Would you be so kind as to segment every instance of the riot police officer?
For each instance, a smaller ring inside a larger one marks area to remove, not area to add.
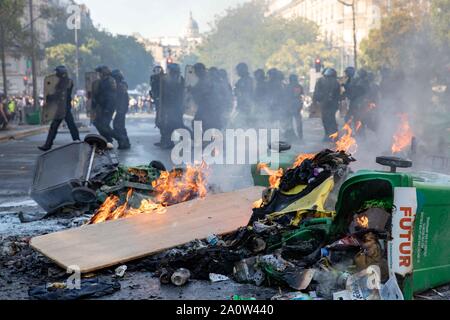
[[[129,110],[129,104],[128,85],[124,78],[123,73],[119,70],[112,70],[112,77],[115,79],[117,87],[116,96],[116,114],[113,123],[113,128],[117,137],[119,138],[119,150],[125,150],[130,149],[131,146],[127,132],[125,122],[126,124],[126,115]]]
[[[336,113],[338,109],[340,96],[340,89],[341,87],[337,79],[337,74],[336,70],[331,68],[327,68],[324,72],[324,77],[320,79],[316,84],[313,100],[319,104],[321,109],[323,126],[324,126],[325,134],[324,141],[331,141],[330,136],[338,131],[338,127],[336,119]]]
[[[174,145],[171,139],[172,133],[177,129],[184,128],[183,120],[184,108],[184,95],[185,83],[184,79],[181,75],[181,70],[178,64],[173,63],[168,65],[168,73],[163,78],[161,85],[161,101],[160,110],[158,111],[157,124],[161,131],[161,142],[157,145],[164,149],[171,149]]]
[[[99,66],[96,70],[100,75],[100,81],[98,87],[94,93],[94,97],[93,101],[95,108],[95,115],[94,125],[98,131],[108,142],[108,148],[113,149],[113,139],[120,140],[120,137],[118,137],[111,127],[111,123],[115,110],[117,85],[115,80],[112,76],[111,71],[107,66]]]
[[[237,102],[237,108],[239,112],[248,116],[252,110],[254,94],[254,83],[252,78],[250,75],[249,70],[247,64],[243,63],[239,63],[236,67],[236,72],[239,78],[235,86],[235,90],[234,90]]]
[[[58,129],[63,120],[65,120],[73,140],[78,142],[80,139],[79,132],[74,120],[71,109],[72,94],[73,88],[73,81],[68,76],[68,72],[66,66],[58,66],[55,70],[57,76],[59,80],[54,94],[45,97],[48,104],[49,102],[56,103],[57,107],[56,113],[50,127],[46,142],[43,146],[37,147],[42,151],[46,151],[50,150],[57,135]]]

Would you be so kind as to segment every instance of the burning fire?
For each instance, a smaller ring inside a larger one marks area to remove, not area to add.
[[[369,227],[369,218],[366,216],[359,216],[361,217],[357,217],[355,220],[358,226],[364,229],[368,229]]]
[[[280,187],[281,180],[284,174],[284,170],[281,168],[277,170],[274,170],[270,169],[268,164],[264,163],[260,163],[259,165],[258,163],[258,170],[260,171],[264,171],[269,177],[270,188],[272,189],[276,189]],[[299,167],[305,160],[309,159],[313,159],[315,156],[315,154],[300,154],[296,159],[292,167],[290,168],[293,169]]]
[[[150,214],[155,213],[160,214],[165,213],[167,207],[175,204],[185,202],[197,198],[204,198],[207,194],[206,182],[207,174],[207,166],[204,162],[201,166],[188,166],[184,171],[178,170],[174,170],[170,172],[162,172],[160,178],[156,180],[152,183],[155,195],[155,200],[149,199],[144,199],[141,203],[139,209],[131,208],[130,201],[134,193],[134,189],[129,189],[125,202],[120,205],[120,198],[115,195],[109,196],[98,210],[90,221],[90,224],[95,224],[107,221],[130,217],[139,214]]]
[[[336,141],[336,151],[343,151],[347,153],[355,153],[357,149],[357,144],[356,140],[353,136],[353,130],[351,127],[351,121],[344,125],[343,129],[346,133],[338,140],[337,140],[339,136],[339,132],[336,133],[330,136],[330,138]],[[357,130],[361,128],[361,127],[362,126],[357,124]]]
[[[409,118],[407,114],[401,114],[399,115],[400,119],[400,126],[394,136],[394,142],[392,146],[392,153],[394,154],[399,153],[406,149],[411,143],[414,136],[414,134],[411,127],[409,122]]]
[[[269,177],[270,188],[275,189],[276,189],[280,186],[281,180],[284,174],[284,169],[280,168],[277,170],[273,170],[269,168],[268,164],[264,163],[260,163],[259,165],[258,163],[258,170],[260,171],[264,171]]]
[[[296,159],[292,168],[296,168],[300,166],[305,160],[311,160],[317,155],[313,154],[300,154]]]

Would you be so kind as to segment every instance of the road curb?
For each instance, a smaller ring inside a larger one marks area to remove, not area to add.
[[[0,136],[0,142],[7,142],[7,141],[20,139],[26,137],[35,135],[43,133],[48,131],[49,127],[47,126],[43,126],[45,127],[34,128],[29,130],[25,130],[17,132],[12,132],[3,136]]]

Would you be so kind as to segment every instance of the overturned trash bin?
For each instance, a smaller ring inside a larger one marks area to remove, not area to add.
[[[84,205],[95,200],[95,192],[103,183],[106,178],[117,170],[119,163],[117,156],[113,152],[106,150],[106,144],[103,137],[95,135],[88,135],[84,142],[75,142],[52,150],[43,154],[38,158],[35,170],[33,182],[31,188],[30,196],[34,200],[48,213],[52,213],[65,207],[80,205]]]
[[[395,279],[398,283],[406,300],[413,299],[415,294],[443,285],[450,283],[450,248],[447,243],[450,238],[450,176],[433,173],[413,173],[397,172],[397,168],[409,168],[413,165],[410,161],[391,157],[378,157],[376,163],[389,167],[391,172],[371,171],[367,170],[359,172],[349,178],[341,187],[338,202],[336,208],[337,213],[331,231],[334,237],[345,234],[354,217],[352,213],[357,212],[368,202],[387,202],[392,204],[392,213],[391,222],[387,228],[387,253],[389,272],[391,279]],[[366,228],[373,228],[368,220]]]

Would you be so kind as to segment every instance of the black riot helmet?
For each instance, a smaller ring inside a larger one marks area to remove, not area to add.
[[[167,68],[168,72],[169,75],[174,76],[179,76],[181,74],[181,70],[180,65],[175,63],[170,63],[172,64],[168,64]]]
[[[68,75],[68,71],[66,67],[62,65],[60,66],[59,66],[55,68],[56,76],[60,78],[67,77]]]
[[[262,69],[258,69],[254,72],[254,76],[257,81],[265,81],[266,77],[265,71]]]
[[[239,63],[236,67],[236,71],[238,75],[238,76],[242,77],[250,75],[249,74],[249,69],[247,64],[245,63]]]
[[[367,70],[363,69],[359,69],[357,72],[358,77],[361,79],[366,79],[368,77],[368,73]]]
[[[337,71],[335,69],[331,68],[327,68],[325,72],[324,71],[324,76],[330,78],[336,78],[337,76]]]
[[[273,68],[269,70],[268,70],[267,74],[270,81],[276,80],[279,76],[279,72],[278,69],[274,68]]]
[[[344,72],[347,77],[349,78],[353,78],[355,76],[356,72],[355,68],[353,67],[347,67]]]
[[[118,69],[116,69],[111,72],[112,77],[117,81],[122,81],[124,80],[124,76],[122,72]]]
[[[205,77],[207,73],[206,66],[202,63],[196,63],[194,66],[194,71],[197,77],[199,78],[203,78]]]
[[[289,77],[289,83],[294,84],[298,84],[299,82],[298,76],[295,74],[291,74]]]
[[[108,66],[104,65],[100,65],[102,66],[98,66],[95,71],[99,73],[100,73],[101,76],[106,76],[111,75],[111,71]]]

